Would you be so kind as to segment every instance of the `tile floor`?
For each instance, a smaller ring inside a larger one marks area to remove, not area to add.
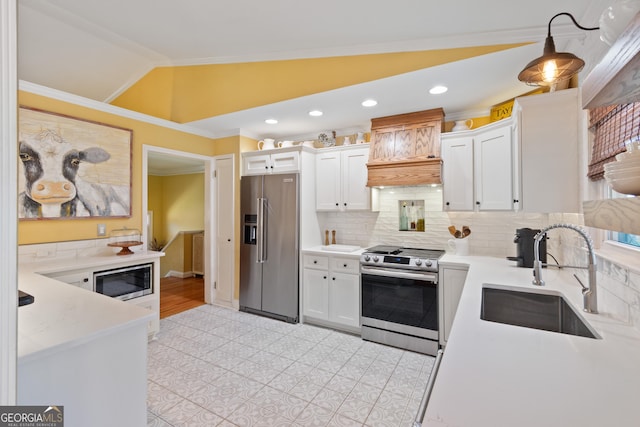
[[[340,426],[412,426],[426,384],[434,361],[432,357],[364,341],[358,337],[310,325],[296,325],[219,307],[206,305],[163,319],[157,340],[149,344],[148,362],[148,426],[160,427],[247,426],[283,427]]]

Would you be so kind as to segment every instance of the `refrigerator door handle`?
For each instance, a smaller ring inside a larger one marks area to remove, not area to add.
[[[264,263],[266,260],[266,241],[265,212],[266,198],[258,198],[257,231],[257,263]]]

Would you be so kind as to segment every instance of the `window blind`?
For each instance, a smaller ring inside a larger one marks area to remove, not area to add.
[[[588,172],[588,178],[594,181],[603,179],[604,175],[604,165],[615,160],[615,156],[620,153],[626,151],[625,145],[625,141],[640,135],[640,103],[626,104],[595,108],[589,111],[590,121],[590,129],[595,135]]]

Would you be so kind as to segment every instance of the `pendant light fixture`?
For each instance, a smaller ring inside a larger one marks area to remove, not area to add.
[[[574,75],[578,73],[584,66],[584,61],[571,53],[561,52],[556,52],[555,48],[555,44],[551,35],[551,23],[557,17],[563,15],[569,16],[575,25],[579,28],[587,31],[598,30],[600,27],[587,28],[578,24],[575,19],[570,13],[562,12],[552,17],[548,24],[548,31],[542,56],[528,63],[524,69],[517,75],[519,80],[531,86],[548,86],[554,89],[557,83],[570,79]]]

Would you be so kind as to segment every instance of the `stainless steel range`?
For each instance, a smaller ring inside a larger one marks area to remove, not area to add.
[[[363,339],[431,355],[436,355],[439,346],[438,303],[438,260],[444,254],[443,250],[407,248],[395,246],[376,246],[366,250],[361,256],[360,263],[362,294],[361,334]]]

